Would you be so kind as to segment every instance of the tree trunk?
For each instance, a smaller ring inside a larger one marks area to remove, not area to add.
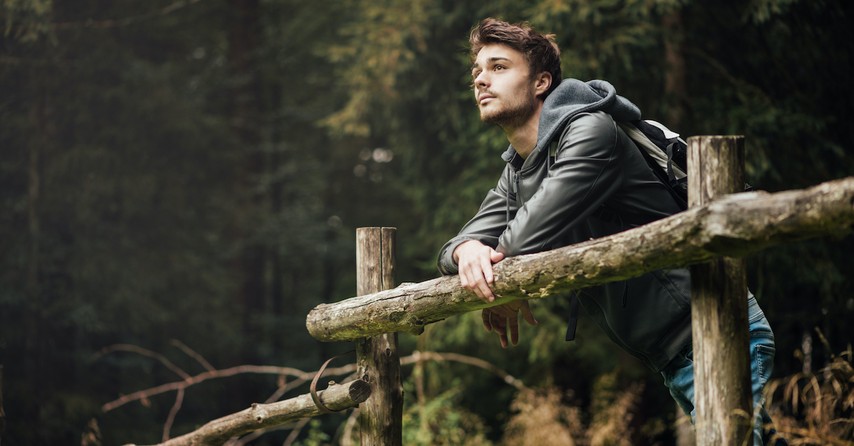
[[[367,336],[400,331],[419,334],[427,324],[453,316],[518,299],[533,299],[565,294],[573,290],[638,276],[651,271],[705,262],[720,256],[742,256],[777,244],[824,235],[841,235],[851,233],[854,222],[854,176],[845,179],[824,183],[809,189],[776,193],[755,192],[736,194],[635,229],[579,244],[541,253],[509,258],[496,265],[495,291],[501,297],[488,304],[460,287],[458,277],[443,277],[416,284],[405,284],[394,289],[317,306],[308,314],[306,325],[312,336],[321,341],[355,340]]]
[[[662,27],[664,35],[665,66],[664,77],[664,94],[666,109],[666,123],[669,127],[679,129],[682,124],[687,95],[686,88],[686,71],[682,45],[684,37],[684,29],[680,8],[674,8],[674,10],[667,13],[662,17]]]
[[[231,14],[230,18],[228,58],[232,87],[230,94],[231,121],[243,152],[236,170],[237,177],[235,181],[243,201],[243,208],[239,213],[240,219],[236,224],[236,236],[242,247],[236,265],[241,281],[238,298],[242,312],[244,329],[253,340],[265,334],[257,332],[256,315],[265,313],[265,273],[268,260],[265,247],[257,241],[254,232],[255,223],[261,218],[264,203],[254,185],[262,175],[264,163],[260,147],[260,82],[256,60],[260,38],[259,0],[230,0]]]
[[[42,176],[46,173],[45,166],[56,140],[56,129],[53,116],[50,89],[47,85],[40,85],[34,95],[29,111],[30,126],[38,132],[28,141],[27,186],[27,230],[28,248],[26,262],[26,275],[23,279],[27,298],[24,345],[28,359],[20,364],[26,371],[26,376],[43,378],[51,376],[50,333],[49,308],[52,304],[50,288],[42,283],[44,274],[41,260],[42,240],[42,215],[41,204],[44,194],[43,186],[45,182]],[[35,386],[36,393],[29,396],[40,400],[50,397],[53,388],[53,384]]]

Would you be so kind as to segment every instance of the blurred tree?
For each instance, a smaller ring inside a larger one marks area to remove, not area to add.
[[[286,361],[289,365],[314,364],[320,355],[305,353],[304,313],[319,301],[325,284],[319,276],[324,253],[342,249],[320,200],[329,170],[323,160],[328,139],[313,124],[335,100],[321,92],[327,78],[325,64],[316,54],[331,18],[293,2],[139,2],[119,5],[95,0],[70,4],[7,2],[8,20],[2,43],[2,183],[4,255],[0,304],[3,325],[2,355],[9,381],[22,383],[7,392],[7,407],[32,423],[10,423],[8,437],[24,444],[72,443],[101,403],[119,393],[164,378],[164,370],[140,367],[140,360],[110,359],[90,365],[87,357],[112,342],[138,342],[154,349],[168,349],[170,339],[179,338],[217,362]],[[148,411],[119,414],[102,424],[105,441],[113,444],[129,437],[155,439],[170,404],[165,399]],[[269,391],[271,379],[225,392],[214,385],[207,402],[187,403],[188,419],[176,422],[176,430],[259,399],[250,390]],[[337,260],[329,255],[326,275],[337,275]]]

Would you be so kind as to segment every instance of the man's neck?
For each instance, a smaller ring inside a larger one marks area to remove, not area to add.
[[[519,125],[513,126],[502,127],[511,145],[520,156],[526,158],[535,148],[538,136],[539,117],[542,109],[542,102],[539,102],[539,105],[535,111],[530,117]]]

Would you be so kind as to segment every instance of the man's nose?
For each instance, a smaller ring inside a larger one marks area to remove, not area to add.
[[[480,73],[475,77],[474,81],[474,85],[479,87],[488,85],[488,79],[485,71]]]

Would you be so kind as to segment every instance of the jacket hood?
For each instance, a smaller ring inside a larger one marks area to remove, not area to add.
[[[581,81],[576,79],[569,78],[563,80],[553,92],[546,98],[540,117],[537,144],[533,153],[541,152],[563,127],[568,120],[579,113],[601,111],[608,113],[617,121],[632,121],[641,119],[641,111],[637,106],[627,99],[616,94],[616,89],[609,82],[602,80]],[[508,161],[516,151],[511,146],[504,157]]]
[[[616,94],[616,89],[609,82],[602,80],[593,80],[585,82],[574,79],[565,79],[558,86],[546,99],[540,117],[537,147],[549,141],[570,117],[582,112],[603,111],[609,114],[617,121],[632,121],[641,119],[641,113],[638,107],[627,99]]]

